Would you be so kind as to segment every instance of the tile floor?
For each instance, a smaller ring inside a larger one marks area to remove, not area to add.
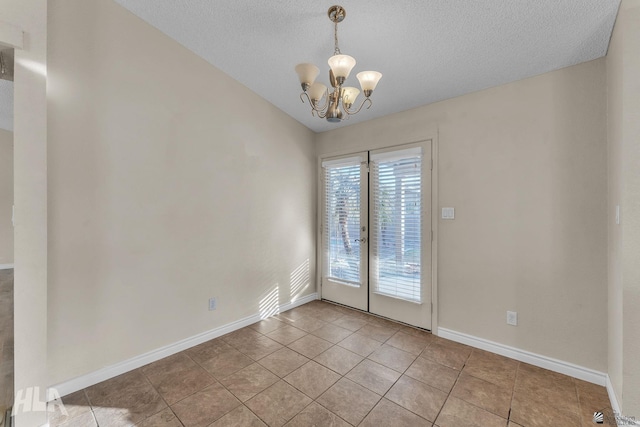
[[[13,325],[13,269],[0,270],[0,426],[6,409],[12,405],[13,399],[14,377],[13,379],[14,364]]]
[[[62,398],[68,414],[55,413],[51,426],[145,426],[170,427],[187,426],[382,426],[495,427],[539,426],[580,427],[593,426],[592,415],[597,410],[612,415],[605,388],[436,337],[425,332],[326,302],[315,301]]]

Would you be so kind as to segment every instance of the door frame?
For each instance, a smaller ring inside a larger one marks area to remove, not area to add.
[[[414,140],[404,140],[392,142],[376,140],[366,144],[353,146],[347,149],[320,154],[317,158],[317,210],[316,253],[316,290],[320,298],[322,297],[322,278],[324,263],[322,243],[323,213],[323,204],[324,184],[322,170],[322,161],[328,158],[347,155],[362,152],[419,143],[431,140],[433,166],[431,184],[431,224],[433,235],[431,250],[432,273],[431,278],[431,333],[438,336],[438,243],[439,207],[438,156],[439,152],[438,135],[438,128],[434,127],[425,133],[424,137]]]

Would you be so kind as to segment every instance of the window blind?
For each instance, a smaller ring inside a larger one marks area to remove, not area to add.
[[[354,240],[360,238],[360,193],[361,157],[349,158],[323,162],[324,173],[325,205],[324,219],[325,261],[325,276],[350,284],[359,286],[362,281],[360,275],[360,244]]]
[[[416,302],[422,302],[421,287],[421,241],[422,219],[421,193],[422,175],[422,156],[420,148],[381,153],[371,156],[371,227],[370,232],[371,270],[374,292]]]

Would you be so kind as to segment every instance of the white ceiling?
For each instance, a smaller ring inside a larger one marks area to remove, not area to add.
[[[620,0],[321,0],[223,1],[201,0],[116,0],[116,1],[257,93],[314,131],[324,131],[509,82],[605,56]],[[358,88],[356,72],[370,69],[382,72],[383,77],[372,97],[374,107],[340,124],[333,124],[311,116],[309,106],[301,104],[299,97],[300,87],[293,67],[299,62],[313,62],[322,69],[319,80],[328,85],[328,59],[333,53],[333,24],[326,15],[328,7],[337,3],[346,9],[347,17],[339,26],[340,48],[357,59],[357,64],[347,82]]]
[[[620,0],[390,0],[275,0],[258,2],[253,0],[214,1],[210,0],[115,0],[120,4],[202,57],[317,133],[513,81],[605,56]],[[373,107],[338,125],[311,116],[309,106],[301,104],[299,97],[300,87],[293,67],[299,62],[313,62],[321,68],[319,80],[328,85],[328,58],[333,52],[333,25],[326,15],[327,9],[336,2],[346,9],[347,17],[339,26],[341,52],[354,56],[358,62],[347,83],[359,87],[355,73],[369,69],[383,72],[383,77],[372,97]],[[0,81],[0,128],[11,128],[13,96],[12,82]]]

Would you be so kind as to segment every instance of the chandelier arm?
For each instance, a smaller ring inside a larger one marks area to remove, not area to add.
[[[325,101],[324,105],[320,108],[317,107],[313,108],[317,111],[322,111],[326,110],[329,104],[329,94],[328,87],[325,91],[325,97],[324,95]]]
[[[304,104],[304,100],[303,95],[306,97],[310,105],[312,110],[312,115],[314,110],[315,111],[319,113],[326,109],[326,108],[328,104],[328,95],[325,100],[325,104],[322,108],[318,108],[312,101],[309,96],[307,92],[303,92],[300,94],[300,98]]]
[[[349,116],[354,115],[360,112],[365,104],[366,103],[368,102],[367,110],[368,109],[372,106],[372,101],[367,96],[362,102],[359,108],[355,111],[351,111],[343,104],[344,110],[347,114]]]
[[[312,108],[313,110],[313,103],[310,98],[307,92],[302,92],[300,95],[300,97],[303,103],[304,103],[304,101],[303,94],[307,99]]]

